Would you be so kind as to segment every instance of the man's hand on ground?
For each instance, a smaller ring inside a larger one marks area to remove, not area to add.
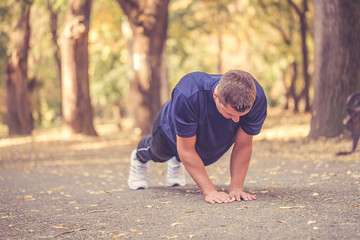
[[[256,199],[255,195],[252,195],[241,190],[231,190],[229,193],[229,195],[233,202],[234,201],[240,201],[242,200],[247,201],[256,200]]]
[[[231,198],[228,194],[224,192],[212,191],[205,195],[205,201],[212,204],[217,203],[229,203],[235,201],[231,199]]]

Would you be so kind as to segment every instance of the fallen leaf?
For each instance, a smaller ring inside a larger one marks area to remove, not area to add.
[[[116,235],[112,237],[113,239],[120,238],[126,235],[125,233],[121,233],[121,234]]]
[[[52,227],[56,229],[64,229],[64,227],[65,229],[64,224],[61,224],[57,225],[53,225]]]
[[[282,209],[293,209],[295,207],[289,206],[283,206],[278,208]]]
[[[91,183],[87,183],[85,184],[81,184],[80,187],[91,186],[93,184]]]
[[[309,220],[307,224],[308,224],[308,225],[317,223],[317,221],[315,220]]]
[[[135,229],[130,229],[130,231],[134,233],[138,231]]]
[[[284,223],[286,221],[280,220],[275,221],[278,223]]]
[[[236,209],[240,210],[243,210],[248,208],[250,207],[245,205],[239,208]]]
[[[91,210],[93,211],[89,211],[89,213],[95,213],[106,212],[106,210]]]
[[[182,225],[184,223],[178,222],[174,222],[176,223],[172,223],[171,226],[175,226]]]
[[[20,198],[22,200],[31,200],[31,201],[36,199],[32,197],[34,196],[30,195],[25,196]]]
[[[166,236],[167,239],[175,239],[179,237],[177,235],[173,235],[171,236]]]
[[[319,193],[314,192],[313,194],[312,192],[312,196],[319,196]]]
[[[64,186],[61,186],[56,188],[52,188],[49,190],[55,191],[59,191],[65,188]]]
[[[360,175],[352,174],[352,176],[351,177],[355,179],[359,179],[360,177]]]
[[[189,211],[185,211],[185,213],[192,213],[196,211],[194,210],[187,210]]]

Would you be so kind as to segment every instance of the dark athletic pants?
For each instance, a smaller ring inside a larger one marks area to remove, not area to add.
[[[141,162],[146,162],[152,160],[155,162],[164,162],[175,156],[179,162],[180,161],[176,153],[174,153],[169,145],[169,141],[167,137],[161,128],[160,121],[161,123],[161,118],[162,108],[160,112],[157,116],[153,126],[151,135],[148,135],[142,138],[139,143],[137,149],[137,156]]]

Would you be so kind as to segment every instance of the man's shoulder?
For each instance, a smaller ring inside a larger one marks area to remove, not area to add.
[[[266,97],[265,92],[263,88],[259,82],[251,75],[249,75],[253,78],[256,88],[256,98],[255,102],[259,101],[259,100],[267,102],[266,101]]]
[[[211,80],[216,79],[220,79],[222,75],[223,74],[212,74],[199,71],[193,71],[195,72],[191,72],[183,76],[181,80],[180,81],[192,79],[200,80],[204,80],[208,79]]]
[[[198,72],[192,72],[185,75],[179,82],[176,86],[175,89],[179,90],[184,93],[188,93],[190,94],[195,92],[199,90],[209,90],[213,87],[214,83],[218,82],[222,75],[209,74],[202,72],[196,71]]]

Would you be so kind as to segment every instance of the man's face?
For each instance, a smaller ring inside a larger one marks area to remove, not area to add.
[[[234,122],[239,122],[240,117],[245,115],[251,110],[248,110],[244,112],[239,112],[235,110],[228,104],[226,105],[222,104],[218,97],[217,93],[214,93],[214,99],[218,110],[223,117],[227,119],[231,119]]]

